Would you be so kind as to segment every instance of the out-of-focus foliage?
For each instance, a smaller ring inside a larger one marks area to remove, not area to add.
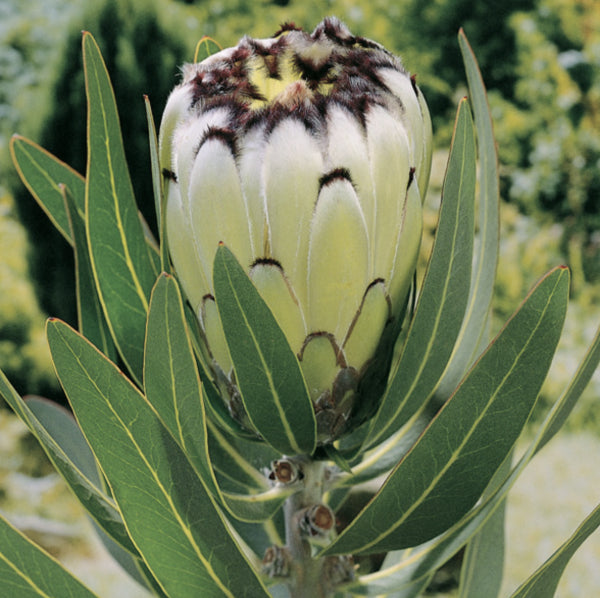
[[[506,165],[503,180],[505,197],[516,203],[523,212],[535,215],[538,220],[553,220],[563,224],[562,247],[575,269],[580,265],[587,280],[600,282],[600,3],[583,0],[542,0],[535,11],[514,14],[510,21],[516,35],[517,59],[515,97],[512,103],[496,96],[494,106],[501,160]]]
[[[567,257],[562,249],[564,225],[551,221],[540,223],[531,216],[520,214],[515,205],[504,205],[502,211],[502,227],[500,245],[500,259],[495,287],[494,319],[493,326],[494,332],[498,329],[519,303],[529,288],[543,272],[553,265],[567,262]],[[592,342],[594,328],[583,324],[600,317],[599,289],[597,284],[584,284],[581,280],[575,300],[570,301],[565,325],[554,362],[542,389],[538,406],[533,416],[538,419],[543,417],[554,399],[563,391],[566,382],[574,373],[586,347]],[[567,422],[566,428],[576,430],[586,429],[600,430],[600,419],[597,406],[600,393],[600,377],[597,373],[585,391]],[[572,281],[577,284],[576,269]]]
[[[40,324],[43,319],[28,274],[26,255],[27,245],[25,231],[11,215],[12,203],[10,196],[4,194],[0,199],[0,288],[0,363],[4,372],[22,392],[48,394],[53,394],[56,384],[44,333]]]
[[[187,57],[186,46],[174,25],[170,28],[162,6],[155,2],[104,0],[89,4],[72,14],[47,91],[48,104],[44,121],[39,126],[34,137],[38,143],[80,172],[85,174],[86,160],[86,108],[80,45],[82,29],[90,30],[98,41],[114,81],[118,104],[124,117],[122,125],[127,157],[139,206],[149,222],[153,224],[154,213],[147,127],[142,94],[147,92],[158,116],[176,79],[178,66]],[[17,210],[32,239],[31,268],[41,304],[45,311],[71,322],[75,321],[74,286],[71,250],[55,231],[51,224],[19,182],[14,188]]]
[[[38,131],[48,113],[48,92],[55,70],[56,61],[64,42],[66,26],[81,4],[80,0],[75,0],[67,3],[62,0],[49,0],[44,3],[44,10],[40,10],[40,3],[36,0],[19,0],[19,2],[0,2],[0,173],[2,184],[9,177],[15,177],[8,153],[8,139],[16,131],[29,136]]]

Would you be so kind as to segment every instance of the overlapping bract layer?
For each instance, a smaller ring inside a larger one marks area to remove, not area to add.
[[[268,304],[298,356],[316,409],[320,439],[332,439],[346,426],[360,375],[372,358],[387,324],[400,314],[408,294],[421,238],[421,201],[427,186],[431,161],[431,124],[424,98],[399,61],[379,44],[353,35],[337,19],[326,19],[310,34],[287,25],[271,39],[247,39],[199,63],[184,66],[182,83],[172,92],[163,116],[160,138],[161,165],[169,183],[166,215],[167,235],[172,260],[185,291],[200,320],[215,371],[231,377],[232,365],[213,296],[212,281],[213,258],[220,240],[232,250]]]

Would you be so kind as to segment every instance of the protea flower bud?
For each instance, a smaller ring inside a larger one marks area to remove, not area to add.
[[[183,81],[171,94],[161,124],[160,151],[162,166],[169,180],[166,218],[167,236],[172,260],[183,288],[201,323],[216,377],[226,375],[233,383],[231,360],[213,297],[212,282],[213,259],[219,242],[224,242],[246,269],[285,333],[300,362],[317,414],[321,442],[339,436],[351,414],[361,375],[372,360],[386,326],[400,317],[409,292],[421,239],[421,201],[427,185],[431,160],[431,124],[424,98],[397,58],[373,41],[352,35],[340,21],[329,17],[310,34],[287,24],[271,39],[243,38],[236,47],[224,50],[197,64],[183,66]]]

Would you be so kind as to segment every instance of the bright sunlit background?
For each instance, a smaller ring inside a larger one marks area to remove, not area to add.
[[[161,0],[0,0],[0,367],[22,394],[39,394],[63,402],[46,349],[43,326],[47,314],[76,322],[71,251],[20,183],[11,163],[7,144],[14,132],[30,137],[80,171],[85,172],[85,98],[80,50],[81,29],[91,31],[101,47],[115,87],[138,203],[152,226],[154,218],[143,94],[148,94],[158,122],[168,93],[177,81],[179,64],[192,60],[196,43],[205,34],[224,46],[233,45],[245,32],[257,38],[270,36],[287,20],[310,30],[326,15],[337,15],[357,34],[373,38],[403,57],[427,98],[434,122],[437,148],[427,206],[422,272],[436,225],[436,211],[457,101],[467,92],[456,35],[462,25],[476,53],[488,89],[499,150],[502,198],[502,237],[493,326],[496,332],[538,278],[555,264],[566,263],[572,268],[572,294],[564,335],[533,419],[538,422],[569,380],[600,323],[600,4],[595,0],[508,0],[504,2],[457,0],[201,0],[184,2]],[[596,375],[562,433],[534,460],[515,488],[508,504],[506,582],[502,595],[508,594],[567,537],[600,500],[600,375]],[[0,511],[105,596],[137,597],[143,595],[124,580],[103,551],[79,507],[16,418],[0,405]],[[600,535],[596,531],[570,565],[557,594],[562,598],[594,596],[600,586]]]

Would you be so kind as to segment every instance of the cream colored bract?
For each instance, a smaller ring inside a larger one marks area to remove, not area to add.
[[[188,298],[200,321],[216,377],[234,382],[231,360],[213,297],[212,280],[213,260],[219,241],[228,246],[248,273],[277,319],[299,359],[317,414],[320,441],[330,440],[342,433],[353,410],[359,379],[373,357],[386,326],[400,318],[410,288],[421,238],[421,202],[427,186],[431,161],[431,122],[423,96],[398,59],[375,42],[353,35],[336,19],[325,19],[311,34],[286,25],[271,39],[243,38],[238,45],[183,68],[183,81],[172,93],[163,116],[160,137],[161,165],[168,181],[167,234],[172,261]]]

